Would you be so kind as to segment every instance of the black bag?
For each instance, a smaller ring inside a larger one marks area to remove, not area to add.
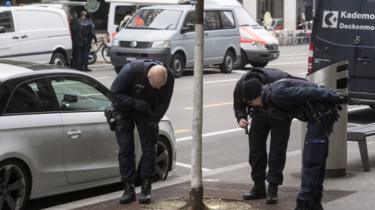
[[[104,111],[104,116],[105,114],[106,119],[111,131],[114,131],[116,128],[116,124],[115,113],[114,109],[112,105],[110,105],[106,107]]]

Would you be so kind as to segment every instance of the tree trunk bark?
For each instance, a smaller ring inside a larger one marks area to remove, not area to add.
[[[198,0],[195,6],[195,13],[196,17],[195,32],[196,36],[195,41],[195,48],[194,77],[193,114],[193,124],[192,128],[193,134],[192,133],[193,138],[191,152],[192,176],[191,180],[190,205],[192,210],[202,210],[206,208],[203,202],[203,195],[202,172],[202,140],[203,108],[203,67],[204,45],[204,29],[203,25],[204,1],[202,0]]]

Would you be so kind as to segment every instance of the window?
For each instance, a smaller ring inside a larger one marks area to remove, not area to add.
[[[136,10],[136,6],[116,6],[115,10],[115,14],[114,23],[115,25],[119,25],[123,20],[126,15],[130,14]]]
[[[11,12],[10,11],[6,11],[4,12],[0,12],[0,26],[4,27],[6,33],[7,32],[13,32],[15,31],[14,26],[14,25]]]
[[[204,23],[204,29],[207,30],[216,30],[220,29],[220,24],[219,13],[215,11],[207,11],[209,12],[205,12]]]
[[[225,29],[230,29],[235,28],[234,18],[233,17],[233,13],[230,11],[221,11],[220,14],[220,16],[222,24],[222,28]]]
[[[161,9],[142,9],[137,12],[130,21],[130,23],[125,27],[128,28],[153,29],[158,30],[174,30],[176,29],[180,19],[182,13],[183,12],[179,10]]]
[[[184,21],[183,28],[189,28],[191,29],[186,32],[189,32],[194,31],[196,19],[195,16],[195,12],[189,12],[186,16],[185,20]]]
[[[25,83],[16,88],[12,95],[5,112],[6,114],[19,113],[30,113],[41,112],[54,111],[58,111],[58,109],[55,98],[51,89],[51,87],[46,79],[41,79],[36,81],[32,82]]]
[[[60,108],[64,111],[104,111],[105,107],[110,104],[109,99],[102,93],[104,92],[99,85],[92,81],[88,79],[80,78],[68,78],[63,77],[59,78],[52,79],[52,85],[54,89]]]

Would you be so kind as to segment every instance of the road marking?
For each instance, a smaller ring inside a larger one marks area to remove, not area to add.
[[[348,109],[348,112],[350,112],[362,110],[369,109],[369,107],[367,106],[361,106],[359,107]]]
[[[176,129],[174,133],[177,134],[188,132],[191,130],[187,129]]]
[[[308,54],[280,54],[280,57],[287,57],[302,56],[308,56]]]
[[[108,67],[113,65],[111,64],[110,64],[104,63],[106,64],[99,64],[89,65],[92,67]]]
[[[271,63],[267,65],[270,66],[276,66],[287,65],[302,64],[306,64],[307,65],[308,64],[307,61],[302,61],[304,62],[298,61],[300,62],[292,62],[278,63]]]
[[[221,80],[207,81],[203,83],[205,84],[212,84],[225,83],[230,82],[237,81],[240,79],[229,79],[225,80]]]
[[[193,167],[191,165],[182,163],[180,162],[176,162],[176,165],[182,167],[191,169]],[[204,172],[213,171],[211,169],[203,168],[202,167],[202,171]]]
[[[347,123],[348,127],[349,126],[357,127],[362,125],[364,124],[354,123]]]
[[[225,103],[221,103],[206,105],[204,105],[203,108],[210,108],[224,106],[233,105],[233,102],[223,102]],[[183,109],[190,111],[193,110],[193,107],[187,107]]]
[[[244,129],[240,128],[236,128],[234,129],[225,130],[221,131],[208,133],[202,135],[202,138],[214,136],[219,135],[225,134],[232,133],[240,131],[243,131],[244,133]],[[187,141],[192,140],[192,136],[188,136],[188,137],[177,138],[176,141],[177,142]]]

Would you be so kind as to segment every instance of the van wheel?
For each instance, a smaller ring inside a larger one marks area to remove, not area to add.
[[[224,63],[220,65],[220,71],[223,73],[231,73],[234,68],[235,57],[234,53],[230,50],[226,52],[224,59]]]
[[[183,56],[179,53],[178,53],[174,55],[171,60],[170,66],[174,73],[176,78],[181,77],[183,73],[185,66],[185,60]]]
[[[115,71],[117,74],[121,71],[122,67],[123,66],[114,66]]]
[[[245,70],[246,65],[249,63],[247,59],[246,53],[242,50],[241,51],[241,59],[240,63],[236,68],[236,69],[241,70]]]
[[[27,173],[27,170],[25,166],[16,161],[5,161],[0,164],[0,198],[4,198],[0,204],[0,209],[7,209],[11,210],[12,209],[23,209],[26,203],[29,198],[31,185],[30,178]]]
[[[263,67],[267,66],[268,62],[251,62],[250,64],[254,67]]]
[[[67,60],[65,56],[61,53],[59,52],[55,52],[52,57],[51,62],[51,64],[53,64],[57,66],[58,67],[66,67],[67,65]]]

